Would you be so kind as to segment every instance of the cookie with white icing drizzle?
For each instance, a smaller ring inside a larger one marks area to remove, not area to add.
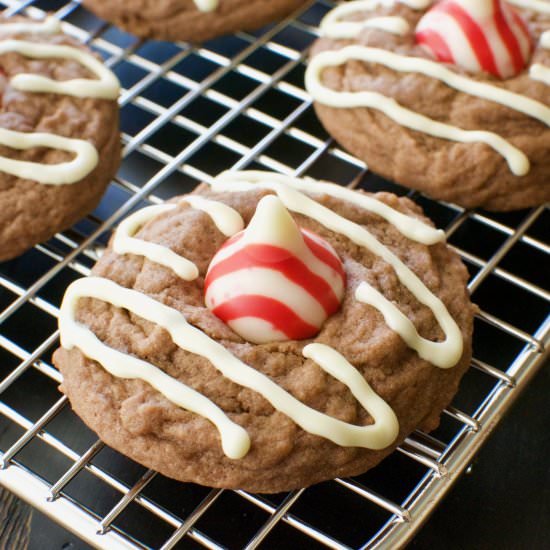
[[[84,0],[84,4],[98,16],[138,36],[163,40],[201,42],[242,30],[253,30],[284,17],[304,4],[307,0],[180,0],[176,2],[169,0]]]
[[[330,184],[260,172],[227,172],[190,195],[136,212],[119,225],[107,250],[88,277],[69,286],[60,313],[61,346],[53,358],[64,376],[63,388],[76,412],[105,442],[130,457],[173,478],[213,486],[274,493],[341,476],[360,474],[380,462],[415,428],[431,430],[437,427],[442,409],[449,404],[470,361],[473,311],[466,288],[467,272],[457,255],[446,246],[444,237],[410,200],[385,193],[371,195]]]
[[[550,52],[544,32],[550,30],[550,12],[545,3],[526,0],[446,0],[436,3],[425,0],[360,0],[345,3],[329,13],[320,26],[321,38],[314,44],[306,75],[306,87],[314,99],[317,114],[329,133],[347,149],[366,162],[370,169],[398,183],[424,192],[433,197],[462,205],[504,211],[542,204],[550,199],[550,183],[547,176],[550,170]]]
[[[0,118],[0,261],[14,258],[35,244],[44,241],[73,224],[95,208],[120,163],[120,146],[117,99],[119,91],[118,80],[86,46],[61,32],[61,23],[52,17],[41,21],[16,17],[0,20],[0,83],[1,89]]]

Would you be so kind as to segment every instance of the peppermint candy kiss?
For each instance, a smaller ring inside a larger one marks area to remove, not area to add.
[[[205,301],[208,308],[246,340],[255,343],[312,338],[317,334],[325,320],[339,309],[345,291],[345,273],[342,263],[333,248],[318,236],[299,227],[276,195],[268,195],[259,202],[256,212],[246,230],[232,237],[218,252],[211,261],[205,280]]]
[[[526,23],[514,8],[502,0],[445,0],[436,4],[420,21],[416,30],[416,41],[424,46],[440,61],[454,64],[473,72],[486,72],[503,79],[513,77],[524,69],[528,62],[533,49],[533,42]]]

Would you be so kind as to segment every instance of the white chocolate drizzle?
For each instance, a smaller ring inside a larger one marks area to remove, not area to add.
[[[399,0],[357,0],[341,4],[327,14],[320,23],[320,31],[322,35],[335,39],[349,39],[357,37],[364,28],[374,28],[398,35],[406,35],[410,29],[408,22],[403,17],[395,16],[387,16],[370,18],[363,21],[348,21],[342,20],[348,16],[356,13],[372,11],[379,6],[387,6],[391,7],[397,3],[401,3],[407,5],[411,8],[417,10],[423,9],[429,6],[432,1],[424,0],[415,1]]]
[[[395,16],[377,17],[372,18],[361,21],[340,21],[333,17],[329,19],[329,16],[337,15],[340,17],[343,13],[334,14],[338,9],[338,7],[325,17],[321,23],[320,28],[322,35],[333,39],[351,39],[357,37],[363,29],[370,28],[382,30],[391,34],[402,36],[406,35],[410,31],[410,26],[404,18]],[[339,6],[341,12],[348,13],[352,13],[356,10],[351,10],[349,4],[343,4]],[[345,10],[342,8],[349,8]]]
[[[0,128],[0,144],[14,149],[25,150],[35,147],[46,147],[66,151],[75,154],[75,158],[67,162],[55,164],[47,164],[11,159],[0,156],[0,170],[19,178],[33,180],[43,184],[51,185],[72,184],[87,176],[96,166],[98,162],[98,154],[96,148],[88,141],[63,137],[48,133],[37,132],[33,133],[26,133]]]
[[[189,260],[177,254],[169,248],[158,244],[134,237],[138,230],[153,218],[177,208],[177,204],[163,204],[146,207],[129,216],[120,223],[115,233],[113,244],[113,250],[119,254],[129,253],[142,256],[152,261],[171,269],[178,276],[187,281],[191,281],[197,278],[199,274],[197,266]]]
[[[54,17],[48,17],[41,21],[31,22],[8,22],[0,24],[0,33],[6,32],[11,34],[24,33],[49,34],[55,34],[61,31],[61,22]]]
[[[323,52],[314,58],[314,60],[326,53],[342,53],[337,58],[327,57],[319,63],[327,66],[341,64],[351,59],[367,62],[381,64],[398,72],[408,72],[421,74],[439,80],[454,89],[482,99],[496,103],[522,113],[550,127],[550,108],[538,101],[493,85],[472,80],[448,69],[440,63],[423,58],[409,57],[401,55],[382,49],[352,45],[336,51]]]
[[[314,343],[304,347],[303,356],[314,361],[323,370],[346,385],[375,422],[366,426],[358,426],[338,420],[305,405],[263,374],[243,362],[215,340],[187,322],[182,313],[138,291],[122,287],[109,279],[89,277],[74,282],[68,288],[61,307],[59,320],[62,346],[67,349],[77,347],[89,358],[99,363],[115,377],[144,380],[175,404],[210,420],[219,431],[224,452],[229,458],[236,459],[246,456],[251,442],[246,431],[234,422],[209,399],[166,374],[150,363],[111,348],[99,340],[91,330],[76,321],[78,301],[86,297],[98,299],[127,310],[164,328],[179,348],[206,358],[222,375],[236,383],[257,392],[307,432],[328,439],[341,446],[355,446],[378,450],[388,447],[397,437],[399,430],[398,420],[390,406],[374,392],[360,372],[337,351],[325,345]],[[432,243],[442,241],[444,236],[421,221],[398,212],[375,200],[349,190],[338,191],[338,186],[258,172],[227,172],[215,179],[211,186],[216,191],[248,191],[259,187],[274,190],[287,208],[312,218],[333,231],[342,234],[381,257],[393,267],[399,279],[419,301],[430,308],[446,336],[444,342],[431,342],[421,337],[410,320],[376,290],[364,282],[356,289],[356,298],[379,309],[392,330],[400,334],[404,341],[422,357],[440,368],[448,368],[456,364],[462,354],[462,336],[458,327],[440,300],[428,290],[416,275],[398,258],[363,227],[342,217],[306,196],[297,189],[330,195],[350,201],[378,214],[416,237]],[[231,233],[237,232],[242,222],[232,213],[201,197],[186,197],[211,215],[219,229]],[[139,227],[155,216],[176,208],[176,204],[149,207],[133,215],[120,225],[115,238],[128,241]],[[169,249],[156,245],[151,259],[173,269]],[[137,248],[130,247],[131,251],[149,257],[145,242],[135,238]]]
[[[233,423],[221,409],[206,397],[145,361],[114,349],[101,342],[91,330],[77,322],[75,316],[79,299],[85,297],[96,298],[127,309],[142,317],[158,324],[168,330],[176,343],[188,335],[184,349],[190,344],[201,342],[208,338],[204,333],[188,324],[179,312],[141,293],[122,287],[107,279],[95,277],[87,277],[73,282],[68,288],[65,294],[59,316],[59,323],[62,346],[68,349],[77,347],[89,358],[99,363],[113,376],[128,379],[141,379],[149,384],[176,405],[195,413],[211,421],[219,431],[224,452],[230,458],[239,459],[249,451],[250,440],[246,431],[237,424]]]
[[[382,0],[382,3],[392,5],[396,3],[400,3],[405,5],[412,9],[416,10],[420,10],[425,9],[433,3],[433,0]]]
[[[213,11],[217,8],[219,4],[219,0],[194,0],[194,2],[197,7],[200,11],[206,12]]]
[[[378,310],[383,316],[385,321],[392,330],[399,334],[408,346],[416,351],[421,358],[431,362],[435,358],[439,358],[439,364],[433,363],[442,368],[449,368],[454,366],[462,353],[462,345],[456,347],[456,341],[458,337],[456,324],[440,300],[432,298],[433,294],[424,304],[429,306],[444,332],[447,336],[446,345],[428,340],[419,335],[414,325],[396,306],[373,287],[363,281],[356,290],[355,296],[358,301],[370,305]],[[448,350],[452,355],[447,362],[445,357]]]
[[[386,448],[394,441],[398,433],[398,422],[393,411],[380,397],[375,394],[361,374],[335,350],[320,344],[307,345],[303,351],[305,357],[313,359],[324,370],[348,386],[353,394],[374,419],[374,425],[356,426],[331,417],[305,405],[259,371],[245,364],[220,344],[187,322],[181,313],[137,291],[122,287],[110,280],[96,277],[88,277],[73,282],[68,288],[63,301],[59,318],[62,346],[67,349],[78,347],[87,357],[98,362],[114,376],[131,379],[143,379],[173,402],[208,419],[219,429],[224,454],[233,459],[243,458],[249,450],[250,440],[245,430],[233,422],[210,400],[167,375],[156,367],[144,361],[117,351],[101,342],[91,330],[76,321],[76,311],[79,299],[84,297],[95,298],[127,310],[164,328],[180,348],[206,358],[225,377],[242,386],[256,391],[307,432],[326,438],[341,446],[357,446],[376,450]]]
[[[154,218],[177,208],[179,204],[187,203],[196,209],[203,211],[210,216],[219,230],[226,236],[233,236],[244,228],[244,223],[239,213],[230,207],[218,201],[209,200],[199,196],[189,196],[178,204],[172,203],[149,206],[138,211],[129,216],[120,223],[115,233],[113,241],[113,250],[119,254],[129,253],[142,256],[152,261],[171,269],[175,274],[187,281],[195,280],[199,274],[197,266],[189,260],[177,254],[169,248],[158,244],[134,237],[140,228]]]
[[[459,91],[497,103],[522,113],[550,126],[550,108],[534,99],[489,84],[476,81],[451,71],[439,63],[421,58],[402,56],[386,50],[356,45],[351,45],[338,50],[321,52],[313,57],[306,71],[305,82],[306,88],[315,101],[337,108],[356,108],[363,107],[378,110],[404,127],[443,139],[466,143],[482,142],[491,147],[505,159],[514,175],[523,176],[530,172],[530,162],[525,154],[498,134],[492,132],[464,130],[456,126],[439,122],[402,106],[393,99],[377,92],[367,90],[355,92],[337,91],[327,87],[322,82],[322,73],[326,68],[341,65],[353,60],[382,64],[396,71],[420,73],[438,80]],[[356,37],[365,26],[376,26],[376,17],[362,22],[350,21],[341,21],[341,18],[357,12],[373,10],[380,5],[394,5],[396,0],[359,0],[340,5],[326,15],[320,26],[322,35],[335,39]],[[550,14],[550,4],[536,0],[508,0],[513,4],[523,8]],[[531,78],[550,85],[550,68],[534,63],[529,70]],[[432,3],[420,1],[415,3],[404,2],[414,9],[423,9]],[[550,47],[550,34],[544,33],[541,38],[541,47]],[[403,26],[403,33],[396,32],[390,27],[384,29],[384,23],[377,28],[398,34],[407,34]],[[399,24],[394,20],[393,25]]]
[[[21,73],[14,76],[10,82],[12,87],[21,91],[62,94],[83,98],[89,97],[114,100],[118,97],[120,86],[117,77],[91,54],[72,46],[47,44],[18,40],[5,40],[0,42],[0,55],[10,52],[16,52],[27,57],[38,59],[51,58],[60,58],[74,60],[96,75],[99,79],[87,79],[81,78],[62,81],[57,81],[41,75]]]
[[[506,0],[510,3],[522,8],[545,14],[550,14],[550,2],[539,0]],[[538,63],[534,63],[530,68],[529,73],[532,79],[543,83],[550,86],[550,68]],[[540,42],[540,46],[546,49],[550,49],[550,31],[546,31],[541,35]]]
[[[539,81],[547,85],[550,85],[550,68],[538,63],[532,65],[529,71],[530,77],[534,80]]]
[[[191,207],[204,212],[209,215],[214,223],[221,233],[228,237],[232,236],[244,229],[244,222],[239,212],[220,201],[209,200],[197,195],[189,195],[179,203],[188,203]]]
[[[415,297],[418,301],[430,309],[445,334],[445,340],[441,342],[428,342],[419,336],[415,329],[413,334],[409,325],[403,322],[403,316],[394,305],[380,294],[373,299],[374,293],[367,293],[366,288],[373,288],[365,282],[362,283],[358,298],[379,310],[389,322],[390,327],[401,336],[403,340],[423,358],[440,368],[446,369],[455,366],[462,355],[463,343],[461,331],[439,298],[432,294],[415,273],[402,262],[397,256],[381,243],[365,228],[337,214],[293,188],[293,180],[288,177],[288,185],[281,180],[275,181],[266,178],[257,184],[247,181],[236,183],[230,172],[222,174],[212,182],[211,186],[214,191],[249,191],[259,186],[275,191],[287,209],[312,218],[330,230],[343,235],[360,246],[365,247],[392,266],[399,280]]]
[[[338,50],[321,52],[312,59],[306,71],[306,88],[316,101],[337,108],[349,108],[366,107],[378,110],[396,122],[408,128],[441,138],[464,143],[481,142],[487,144],[504,157],[513,173],[518,176],[527,175],[531,165],[525,154],[499,135],[492,132],[463,130],[455,126],[436,121],[400,105],[393,99],[374,91],[343,92],[334,90],[322,84],[322,73],[327,68],[344,64],[353,59],[368,62],[379,63],[400,72],[414,72],[435,78],[458,90],[502,105],[523,113],[550,126],[550,108],[535,100],[491,85],[471,80],[447,69],[440,64],[424,59],[403,56],[381,49],[352,45]]]
[[[374,419],[374,424],[363,427],[348,425],[348,433],[343,436],[345,446],[357,446],[375,449],[383,449],[390,445],[398,435],[399,427],[397,417],[389,405],[379,396],[373,390],[360,372],[346,360],[344,356],[333,348],[323,344],[313,343],[306,346],[303,350],[303,356],[312,360],[326,372],[348,387],[353,395]]]
[[[537,63],[531,66],[530,70],[530,74],[531,78],[535,80],[540,81],[547,85],[550,85],[550,68],[541,64]],[[540,46],[545,49],[550,49],[550,31],[546,31],[541,35],[540,42]]]
[[[279,183],[286,185],[303,192],[315,194],[323,194],[352,203],[383,218],[395,227],[403,236],[426,245],[431,245],[445,240],[445,233],[430,226],[418,219],[404,214],[392,208],[386,204],[369,196],[333,183],[298,178],[274,173],[258,171],[226,171],[216,178],[213,186],[216,190],[235,191],[247,191],[256,188],[266,188],[271,189],[270,184]]]
[[[75,60],[99,77],[98,80],[86,79],[76,79],[64,81],[55,81],[45,76],[21,73],[11,78],[10,84],[13,88],[21,91],[65,94],[84,98],[89,97],[116,99],[119,93],[120,85],[115,75],[91,55],[74,47],[8,39],[0,41],[0,55],[10,52],[16,52],[27,57],[39,59],[55,57]],[[59,185],[76,183],[85,177],[95,169],[99,160],[97,149],[89,141],[64,137],[42,132],[24,133],[6,129],[0,129],[0,144],[24,151],[33,147],[48,147],[74,153],[76,157],[70,161],[54,165],[24,161],[0,157],[0,170],[17,177],[32,180],[45,185]],[[13,33],[55,34],[61,30],[61,23],[56,19],[48,16],[44,21],[4,23],[0,24],[0,32]]]

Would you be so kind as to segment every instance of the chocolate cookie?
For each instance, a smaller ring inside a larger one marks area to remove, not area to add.
[[[0,76],[1,96],[0,119],[0,262],[15,257],[35,244],[51,238],[55,233],[72,225],[95,207],[119,165],[120,151],[117,101],[119,86],[116,78],[87,47],[61,32],[59,22],[53,18],[40,22],[19,17],[0,20]]]
[[[106,252],[94,268],[92,277],[77,280],[67,290],[60,313],[61,348],[54,353],[54,362],[65,378],[62,387],[77,414],[109,445],[137,461],[172,478],[213,486],[268,492],[288,490],[335,477],[360,474],[380,462],[415,429],[434,430],[438,425],[441,412],[450,402],[470,361],[473,311],[466,288],[467,272],[463,264],[413,202],[387,193],[368,194],[310,180],[297,180],[262,172],[222,173],[211,186],[203,185],[195,193],[137,212],[120,225]]]
[[[403,0],[392,2],[347,2],[328,14],[321,26],[321,37],[314,45],[306,76],[306,87],[315,100],[316,112],[329,133],[348,150],[366,162],[370,169],[401,184],[420,190],[434,197],[464,206],[506,211],[541,204],[550,199],[550,94],[550,34],[550,7],[541,2],[489,0],[447,0],[434,4],[427,0]]]
[[[200,42],[241,30],[253,30],[287,15],[305,3],[305,0],[129,0],[84,0],[85,6],[102,18],[137,36],[166,40]]]

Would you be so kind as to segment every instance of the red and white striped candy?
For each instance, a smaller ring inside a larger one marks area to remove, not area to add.
[[[342,263],[333,248],[317,235],[299,228],[279,198],[274,195],[268,195],[259,202],[255,214],[247,228],[230,239],[215,255],[208,269],[205,281],[205,301],[208,308],[246,340],[256,343],[265,343],[274,341],[308,339],[316,335],[327,318],[339,309],[345,291],[345,273]]]
[[[526,23],[515,9],[503,0],[443,0],[430,9],[419,22],[416,31],[417,42],[425,46],[439,61],[455,64],[469,71],[476,72],[486,72],[503,79],[511,77],[521,72],[527,64],[533,49],[533,41]]]

